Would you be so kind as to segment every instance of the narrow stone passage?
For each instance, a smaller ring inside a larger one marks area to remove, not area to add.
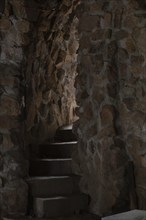
[[[94,215],[105,217],[135,209],[146,210],[146,0],[0,0],[0,220],[10,220],[27,218],[32,219],[51,219],[58,216],[70,215],[67,220],[93,219],[88,215],[80,215],[80,211],[86,206],[86,196],[80,193],[78,186],[79,177],[73,175],[72,166],[75,174],[80,176],[80,190],[91,197],[87,210]],[[56,135],[56,142],[38,145],[48,139],[53,139],[57,129],[64,125],[73,124],[74,132],[78,138],[78,148],[74,139],[70,139],[71,134],[67,132],[67,128],[63,128]],[[30,146],[34,146],[29,157]],[[76,150],[71,157],[72,148]],[[63,135],[64,129],[66,134],[64,139]]]
[[[30,165],[30,177],[28,181],[30,189],[30,193],[32,200],[31,208],[34,216],[41,218],[55,217],[66,216],[70,216],[79,213],[87,208],[88,204],[88,196],[80,192],[78,183],[80,177],[73,174],[71,165],[72,161],[71,155],[73,150],[77,147],[77,142],[75,137],[72,132],[72,127],[64,127],[57,131],[56,134],[54,143],[46,143],[38,145],[38,151],[36,156],[31,160]]]

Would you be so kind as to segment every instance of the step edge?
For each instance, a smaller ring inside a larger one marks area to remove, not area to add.
[[[85,198],[89,197],[88,198],[90,197],[88,195],[83,193],[78,193],[80,194],[73,194],[65,196],[57,196],[45,198],[37,197],[33,199],[35,200],[39,200],[43,202],[44,201],[49,201],[54,200],[52,201],[56,200],[65,199],[65,200],[69,198],[74,198],[78,197],[76,198],[81,197],[87,197]]]
[[[46,145],[50,146],[48,145],[54,145],[58,146],[63,145],[73,145],[78,143],[78,141],[66,141],[68,142],[65,141],[63,142],[53,142],[40,144],[37,146],[48,146]]]
[[[30,161],[32,162],[36,162],[41,161],[44,162],[42,161],[47,162],[51,162],[55,161],[53,162],[60,161],[72,161],[72,158],[35,158]]]
[[[49,180],[52,179],[50,180],[55,179],[80,179],[81,177],[77,175],[61,175],[59,176],[40,176],[30,177],[26,179],[26,181],[39,180]]]
[[[46,180],[59,179],[68,179],[72,177],[68,176],[52,176],[48,177],[50,176],[46,176],[40,177],[41,176],[37,176],[35,177],[31,177],[26,180],[26,181],[39,180]]]

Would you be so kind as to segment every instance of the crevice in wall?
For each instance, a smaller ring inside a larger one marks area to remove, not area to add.
[[[60,126],[72,123],[76,118],[74,110],[76,106],[75,97],[74,81],[76,74],[76,59],[77,55],[76,53],[78,46],[78,41],[76,28],[78,21],[73,11],[76,6],[73,1],[67,3],[63,1],[55,4],[48,3],[48,5],[45,9],[42,3],[41,7],[40,14],[37,20],[37,29],[34,28],[30,50],[27,70],[27,85],[28,85],[26,97],[27,99],[26,103],[27,109],[27,118],[26,123],[29,136],[28,139],[34,140],[40,138],[40,141],[44,140],[47,138],[52,138],[57,128]]]

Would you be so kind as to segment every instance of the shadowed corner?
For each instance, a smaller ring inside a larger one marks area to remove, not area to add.
[[[1,0],[0,5],[0,14],[3,14],[4,12],[5,4],[5,0]]]

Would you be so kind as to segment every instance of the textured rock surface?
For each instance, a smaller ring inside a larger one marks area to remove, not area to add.
[[[76,69],[78,42],[77,29],[78,19],[74,16],[73,12],[76,6],[75,1],[46,1],[46,3],[40,1],[39,7],[40,11],[39,16],[32,30],[31,37],[31,42],[29,48],[29,53],[27,65],[26,79],[27,89],[26,97],[27,119],[26,123],[30,141],[40,140],[41,141],[53,135],[57,127],[67,124],[69,124],[76,120],[75,111],[76,104],[75,99],[75,93],[74,82],[76,74]],[[29,13],[28,18],[29,20]]]
[[[24,138],[23,129],[24,131],[23,115],[24,107],[24,87],[23,83],[24,77],[24,73],[22,67],[24,64],[25,66],[23,48],[26,44],[27,40],[25,33],[29,31],[29,23],[25,21],[20,28],[18,27],[22,21],[21,22],[21,18],[14,15],[13,7],[20,1],[4,1],[5,3],[4,11],[3,15],[0,15],[0,215],[7,216],[18,216],[25,215],[27,208],[27,193],[28,189],[27,185],[23,179],[27,176],[28,170],[28,163],[26,157]],[[24,26],[23,31],[22,26]]]
[[[74,129],[78,136],[79,140],[78,152],[74,153],[74,168],[76,172],[82,175],[81,186],[82,190],[91,196],[90,210],[94,213],[101,215],[124,211],[134,208],[146,209],[146,49],[145,45],[146,33],[146,21],[143,1],[131,0],[112,1],[94,0],[82,0],[77,12],[78,20],[74,14],[74,10],[79,1],[63,0],[41,1],[7,0],[4,7],[0,6],[0,31],[0,215],[7,217],[19,217],[26,214],[27,206],[27,186],[24,180],[28,174],[28,159],[26,145],[32,142],[39,142],[53,136],[55,129],[59,126],[73,122],[76,118],[76,114],[80,119],[74,124]],[[74,112],[76,106],[74,94],[75,90],[73,85],[75,76],[76,96],[78,107]],[[76,71],[77,59],[76,51],[79,51],[77,75]],[[78,23],[79,18],[79,43],[76,28]],[[78,42],[80,46],[78,50]]]
[[[0,18],[0,215],[5,216],[22,216],[26,214],[27,208],[27,186],[23,179],[28,176],[28,151],[26,147],[29,143],[43,141],[47,138],[51,138],[58,127],[73,122],[76,118],[74,109],[76,108],[74,81],[76,74],[76,68],[78,43],[77,28],[78,21],[73,12],[77,3],[76,1],[60,1],[56,0],[48,1],[37,1],[13,0],[11,1],[4,1],[5,5],[1,5]]]
[[[79,38],[78,75],[76,79],[77,96],[76,96],[79,107],[75,110],[80,119],[74,124],[74,131],[78,134],[79,142],[78,152],[75,153],[74,165],[75,171],[83,176],[80,184],[85,193],[90,194],[91,198],[91,204],[90,209],[95,213],[100,215],[120,212],[135,208],[146,209],[146,156],[145,158],[146,150],[146,89],[146,66],[145,62],[146,58],[146,53],[144,43],[146,39],[144,13],[137,16],[139,12],[140,8],[139,2],[134,0],[120,1],[113,0],[109,1],[94,0],[90,1],[82,1],[78,13],[79,21]]]

